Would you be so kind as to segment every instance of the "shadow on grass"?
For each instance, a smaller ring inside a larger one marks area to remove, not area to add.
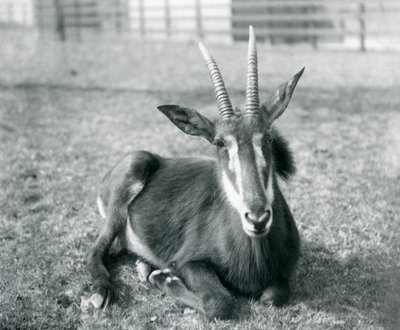
[[[399,281],[393,284],[394,273],[390,274],[386,270],[379,267],[379,255],[352,257],[341,261],[331,252],[325,248],[306,241],[303,245],[303,251],[296,275],[296,282],[294,288],[292,304],[303,303],[313,310],[320,310],[335,314],[342,318],[350,317],[358,319],[369,319],[387,328],[396,328],[400,323],[399,314]]]

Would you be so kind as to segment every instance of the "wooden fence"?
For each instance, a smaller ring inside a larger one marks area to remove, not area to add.
[[[249,24],[255,26],[258,38],[272,44],[304,42],[310,43],[315,47],[322,43],[331,41],[343,43],[350,38],[357,43],[360,50],[365,50],[368,46],[368,41],[386,38],[395,38],[400,36],[400,0],[230,0],[30,0],[34,2],[35,24],[44,33],[48,31],[56,32],[60,39],[83,39],[88,34],[102,35],[108,33],[120,34],[144,38],[159,38],[192,39],[214,38],[218,40],[235,41],[247,38]],[[0,1],[0,11],[11,11],[12,4],[16,2],[10,0],[5,10]]]
[[[72,39],[81,40],[87,32],[105,32],[114,30],[119,33],[125,32],[129,31],[129,11],[128,0],[34,0],[34,7],[37,26],[42,33],[51,32],[56,32],[61,40]]]
[[[170,0],[160,0],[157,4],[147,5],[144,0],[138,0],[133,10],[137,24],[133,26],[131,31],[143,37],[163,34],[167,37],[184,34],[201,39],[208,36],[227,37],[234,40],[245,40],[248,35],[248,25],[252,24],[256,29],[258,39],[268,41],[273,44],[281,42],[289,43],[300,42],[311,42],[315,48],[320,42],[337,41],[342,41],[346,38],[352,38],[357,40],[359,49],[366,50],[366,41],[368,37],[375,38],[393,36],[400,36],[400,0],[262,0],[236,0],[226,1],[196,0],[177,3]],[[178,13],[185,12],[185,16]],[[190,24],[181,24],[185,22]]]

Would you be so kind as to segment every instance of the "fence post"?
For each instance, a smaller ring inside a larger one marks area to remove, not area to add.
[[[171,19],[170,4],[169,0],[165,0],[164,7],[165,5],[165,24],[167,38],[171,36]]]
[[[144,37],[146,31],[145,30],[145,25],[144,8],[144,0],[139,0],[139,11],[140,29],[140,33],[141,37]]]
[[[65,41],[66,40],[65,25],[63,9],[62,5],[61,0],[54,0],[54,4],[56,12],[56,30],[59,36],[59,38],[61,41]]]
[[[76,34],[76,39],[77,41],[81,41],[81,30],[80,32],[81,26],[80,7],[79,0],[75,0],[74,3],[75,24]]]
[[[312,46],[315,51],[318,47],[318,36],[317,34],[313,34],[312,39]],[[317,15],[318,11],[316,6],[311,6],[311,11],[312,11],[314,15]],[[318,27],[318,26],[314,21],[311,25],[312,28],[314,29]]]
[[[366,8],[364,3],[360,1],[359,6],[359,14],[360,34],[359,36],[360,40],[360,50],[363,52],[367,51],[366,50],[366,44],[365,40],[366,36],[365,21],[365,16]]]
[[[122,13],[121,8],[122,6],[120,1],[119,0],[115,0],[114,2],[115,3],[110,5],[115,8],[111,9],[114,10],[113,17],[115,20],[114,25],[115,23],[115,28],[117,33],[121,33],[122,29]]]
[[[197,31],[199,39],[203,39],[204,35],[202,20],[201,4],[201,0],[196,0],[196,9],[195,7],[196,15],[196,23]]]

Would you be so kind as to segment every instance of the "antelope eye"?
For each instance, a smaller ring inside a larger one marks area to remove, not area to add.
[[[225,146],[225,142],[221,139],[219,138],[215,140],[214,144],[218,147],[220,147],[220,148]]]

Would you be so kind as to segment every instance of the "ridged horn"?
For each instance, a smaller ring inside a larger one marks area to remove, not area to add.
[[[260,112],[259,92],[258,87],[258,63],[257,58],[256,39],[253,27],[250,24],[249,29],[248,57],[248,71],[247,76],[246,97],[245,114],[259,114]]]
[[[226,119],[232,117],[234,114],[232,106],[225,86],[220,72],[218,67],[214,59],[209,52],[201,42],[199,42],[199,47],[204,59],[205,59],[209,72],[210,76],[212,80],[216,96],[217,104],[219,111],[221,119]]]

